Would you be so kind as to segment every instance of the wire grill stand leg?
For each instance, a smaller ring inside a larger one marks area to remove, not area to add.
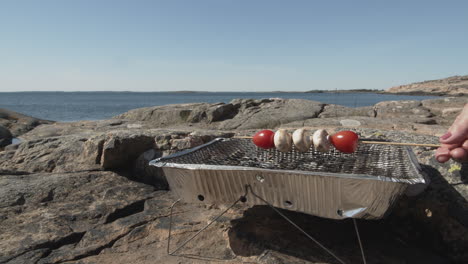
[[[360,236],[357,225],[356,219],[353,218],[353,221],[354,225],[358,240],[362,256],[363,262],[365,264],[367,263],[366,260],[363,247],[361,241]]]
[[[170,248],[171,233],[172,225],[172,221],[173,209],[174,205],[180,201],[180,199],[178,200],[174,203],[173,204],[170,209],[170,215],[169,232],[167,248],[167,253],[172,256],[175,256],[175,253],[178,251],[191,241],[210,226],[215,222],[229,210],[233,207],[240,201],[245,199],[245,195],[240,197],[236,201],[227,208],[220,214],[217,216],[205,226],[185,241],[179,246],[174,250],[171,253]]]
[[[182,199],[179,199],[173,203],[170,208],[170,212],[169,229],[168,239],[167,248],[167,253],[170,255],[172,255],[172,253],[170,253],[170,242],[171,238],[172,222],[173,210],[174,206]]]
[[[204,231],[215,222],[229,210],[235,206],[239,201],[245,201],[246,197],[249,192],[254,196],[259,199],[266,204],[271,208],[278,214],[292,225],[311,240],[323,249],[341,263],[344,264],[346,263],[337,256],[330,250],[306,232],[271,204],[260,196],[255,193],[250,185],[245,185],[245,195],[240,197],[232,204],[201,229],[192,236],[186,240],[179,246],[171,252],[170,249],[171,234],[172,228],[172,223],[173,209],[176,204],[181,200],[179,199],[171,205],[170,210],[169,233],[168,237],[167,250],[167,254],[174,256],[176,252],[182,248]],[[353,218],[354,227],[357,235],[360,248],[364,264],[366,264],[366,261],[359,233],[357,226],[356,220]]]
[[[342,264],[346,263],[342,260],[331,251],[310,235],[301,228],[296,224],[277,209],[271,204],[261,197],[253,192],[252,188],[250,185],[246,185],[246,189],[250,191],[254,196],[262,201],[270,207],[277,213],[291,224],[310,239],[327,252]]]

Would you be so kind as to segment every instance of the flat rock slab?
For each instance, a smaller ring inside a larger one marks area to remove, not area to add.
[[[90,230],[98,226],[111,223],[124,216],[143,210],[145,200],[154,195],[154,189],[150,186],[130,181],[126,178],[111,172],[80,172],[82,173],[11,175],[0,175],[0,263],[9,262],[16,263],[21,259],[30,258],[24,256],[36,252],[42,252],[38,256],[43,256],[58,248],[78,242]],[[22,263],[35,263],[25,261]]]

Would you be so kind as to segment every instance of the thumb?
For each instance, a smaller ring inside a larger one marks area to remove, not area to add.
[[[449,130],[452,130],[448,132],[447,133],[440,137],[439,141],[444,144],[456,144],[461,143],[466,139],[468,138],[468,124],[467,124],[463,127],[459,126],[455,126]]]
[[[444,135],[440,137],[439,141],[444,144],[460,144],[467,139],[468,139],[468,104],[466,104],[463,109],[461,113],[458,115],[453,124],[449,129],[449,131]]]
[[[463,142],[467,137],[468,135],[468,131],[464,130],[455,130],[452,132],[448,132],[439,138],[440,143],[447,144],[455,144]]]

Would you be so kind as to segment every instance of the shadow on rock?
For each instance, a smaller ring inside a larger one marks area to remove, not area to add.
[[[465,163],[462,163],[460,172],[461,178],[461,182],[464,184],[468,184],[468,162],[463,162]]]
[[[233,220],[233,227],[229,233],[230,244],[232,249],[237,255],[246,256],[259,255],[266,250],[273,250],[306,260],[315,262],[338,263],[334,258],[302,234],[289,223],[267,206],[256,206],[247,210],[242,218]],[[357,220],[358,225],[368,263],[450,263],[447,259],[433,252],[424,240],[415,241],[404,241],[396,233],[393,226],[386,220],[375,221]],[[355,230],[351,219],[341,220],[330,220],[300,213],[282,210],[283,213],[340,258],[347,263],[362,263],[362,259]]]
[[[430,179],[430,184],[423,193],[414,197],[402,197],[393,207],[391,212],[385,219],[372,221],[366,220],[357,220],[362,241],[368,263],[468,263],[468,204],[459,187],[466,184],[468,167],[466,162],[461,165],[459,182],[451,184],[441,175],[440,171],[432,166],[421,164],[423,170]],[[297,230],[293,226],[267,206],[256,206],[245,211],[243,217],[232,221],[232,228],[229,233],[229,237],[231,248],[237,255],[246,256],[259,255],[267,251],[276,251],[305,260],[315,262],[338,263],[334,258]],[[357,237],[351,219],[341,220],[330,220],[290,211],[282,210],[285,215],[328,248],[347,263],[362,263]]]
[[[422,241],[426,244],[428,248],[441,255],[447,256],[454,263],[468,263],[468,253],[466,250],[468,247],[468,204],[465,198],[450,184],[445,179],[438,170],[431,166],[426,165],[422,165],[423,170],[429,177],[431,182],[427,189],[420,195],[416,197],[408,197],[401,200],[394,209],[392,214],[388,217],[387,221],[392,225],[392,229],[400,235],[405,241],[409,241],[415,243]]]

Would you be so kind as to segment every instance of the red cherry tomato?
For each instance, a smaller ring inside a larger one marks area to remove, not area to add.
[[[356,151],[358,147],[358,142],[359,138],[357,134],[355,132],[351,131],[342,131],[330,136],[330,141],[334,146],[336,149],[344,153],[352,153]]]
[[[264,130],[257,132],[253,137],[253,143],[257,146],[264,149],[269,149],[274,147],[274,132],[270,130]]]

